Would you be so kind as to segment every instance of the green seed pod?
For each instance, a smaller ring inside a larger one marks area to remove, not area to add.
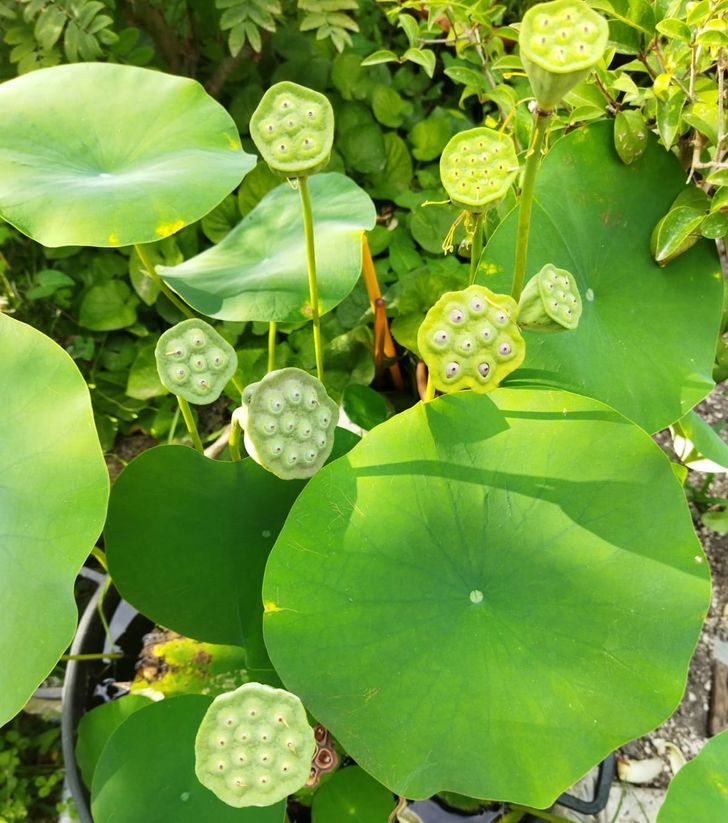
[[[418,331],[418,348],[428,368],[435,387],[441,391],[448,392],[469,388],[482,393],[490,391],[521,364],[525,355],[525,344],[516,324],[517,306],[512,297],[494,293],[484,286],[472,285],[465,290],[445,293],[429,311]]]
[[[284,81],[274,85],[264,94],[249,123],[251,136],[262,157],[272,170],[288,177],[305,176],[321,170],[328,163],[334,136],[334,115],[332,106],[324,95],[295,83]]]
[[[510,137],[483,126],[458,133],[446,145],[440,160],[440,174],[443,186],[453,202],[474,210],[480,210],[485,206],[504,197],[517,175],[519,167],[514,145]]]
[[[576,329],[582,312],[582,303],[577,284],[573,276],[566,270],[557,268],[549,263],[528,281],[520,297],[518,313],[518,325],[522,328],[531,330],[553,332]]]
[[[202,784],[228,805],[236,807],[273,805],[301,788],[308,779],[316,746],[313,730],[308,724],[305,709],[297,695],[259,683],[251,682],[215,698],[202,720],[195,740],[196,776]]]
[[[193,404],[203,405],[211,403],[218,399],[227,383],[237,370],[237,356],[233,347],[205,321],[193,318],[181,322],[164,332],[160,337],[155,350],[157,368],[161,383],[174,394],[182,397]]]
[[[609,31],[606,20],[590,8],[584,0],[555,0],[533,6],[524,14],[519,35],[521,60],[528,76],[538,105],[544,110],[552,110],[568,92],[586,78],[601,58],[607,46]]]
[[[286,368],[268,373],[260,382],[247,387],[243,395],[243,413],[238,417],[245,430],[244,442],[249,455],[263,467],[282,479],[309,478],[322,467],[333,447],[335,429],[338,419],[338,406],[327,394],[323,384],[305,371],[295,368]]]

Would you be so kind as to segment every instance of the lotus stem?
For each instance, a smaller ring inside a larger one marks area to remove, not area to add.
[[[268,345],[268,352],[267,371],[269,372],[275,370],[276,356],[275,351],[277,335],[277,324],[274,320],[269,322]]]
[[[536,175],[540,164],[541,154],[545,136],[554,111],[543,111],[538,107],[534,113],[535,123],[534,132],[531,145],[528,151],[523,181],[519,211],[513,281],[511,295],[518,302],[524,284],[525,276],[533,199]]]
[[[142,263],[147,274],[172,304],[184,315],[188,318],[192,318],[196,317],[195,313],[172,291],[156,272],[154,264],[142,244],[135,244],[134,247]]]
[[[195,447],[200,453],[204,453],[203,445],[189,404],[187,400],[177,394],[177,399],[188,431]]]
[[[321,330],[320,325],[320,311],[316,272],[313,215],[313,211],[308,182],[308,178],[304,176],[298,179],[303,215],[304,228],[306,244],[306,253],[310,299],[313,327],[313,334],[317,376],[323,384],[324,376]]]
[[[484,214],[481,210],[476,215],[473,237],[471,247],[470,272],[469,285],[472,285],[475,281],[478,265],[483,247],[483,224]]]

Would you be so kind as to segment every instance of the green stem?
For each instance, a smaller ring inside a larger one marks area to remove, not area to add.
[[[528,814],[541,819],[550,823],[573,823],[573,821],[562,816],[550,813],[550,812],[523,805],[510,803],[510,805],[512,810],[520,812],[524,815]]]
[[[112,652],[104,652],[100,653],[78,654],[61,655],[60,661],[69,661],[73,660],[78,661],[107,660],[105,659],[122,659],[126,656],[122,653]]]
[[[231,381],[238,393],[242,394],[243,389],[244,387],[237,374],[234,374],[231,379]]]
[[[553,115],[552,111],[547,112],[537,108],[535,115],[535,128],[531,146],[528,153],[524,174],[520,201],[512,291],[513,298],[518,301],[524,284],[533,198],[536,175],[540,164],[541,154],[544,138]]]
[[[156,272],[154,265],[150,257],[144,249],[142,244],[135,244],[134,247],[148,275],[170,302],[178,308],[182,314],[189,318],[197,317],[194,313],[167,285]]]
[[[173,442],[179,417],[180,411],[179,404],[175,409],[175,410],[170,427],[169,433],[167,439],[167,445],[171,445]]]
[[[304,228],[306,244],[306,253],[310,299],[313,325],[313,333],[317,375],[319,380],[323,383],[324,379],[322,344],[320,322],[320,313],[316,273],[313,218],[313,212],[307,177],[298,178],[303,215]]]
[[[97,561],[102,567],[105,573],[108,574],[108,565],[106,557],[105,552],[98,547],[94,547],[91,552],[91,554]]]
[[[435,387],[431,375],[428,370],[428,375],[426,388],[425,395],[425,403],[435,399]]]
[[[237,462],[241,460],[240,443],[240,439],[241,429],[235,418],[232,419],[228,443],[231,456],[233,461]]]
[[[100,593],[97,603],[97,611],[101,622],[104,629],[105,635],[110,645],[114,645],[109,626],[104,610],[104,602],[112,583],[112,579],[107,570],[107,575]]]
[[[482,253],[483,243],[483,224],[484,212],[477,212],[471,248],[470,272],[469,285],[472,285],[475,281],[478,264]]]
[[[274,321],[270,321],[269,325],[268,344],[268,363],[267,368],[268,372],[275,370],[275,362],[276,358],[275,351],[277,335],[277,323]]]
[[[187,429],[193,441],[194,446],[200,453],[204,453],[204,450],[200,436],[189,404],[186,399],[178,395],[177,398]]]
[[[505,816],[501,818],[500,823],[520,823],[520,822],[526,814],[526,812],[522,810],[513,810],[508,812]]]

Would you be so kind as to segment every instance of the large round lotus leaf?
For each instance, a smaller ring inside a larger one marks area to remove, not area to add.
[[[303,222],[299,192],[284,183],[269,193],[219,244],[176,266],[158,266],[157,271],[172,288],[201,313],[218,319],[241,321],[247,320],[293,322],[311,317]],[[370,197],[350,179],[338,173],[314,175],[308,183],[313,204],[318,289],[322,313],[331,310],[349,294],[360,275],[362,233],[375,225],[376,211]]]
[[[195,775],[195,737],[201,721],[212,701],[210,696],[188,695],[163,700],[143,708],[131,715],[112,735],[102,753],[94,772],[92,794],[92,812],[95,823],[132,823],[166,821],[181,823],[281,823],[285,816],[285,802],[261,808],[237,809],[224,803],[198,781]]]
[[[255,164],[255,157],[242,150],[237,129],[231,117],[196,81],[136,67],[113,64],[81,63],[35,71],[0,85],[0,109],[4,121],[0,134],[0,216],[45,246],[84,245],[108,247],[157,241],[201,218],[220,202]]]
[[[684,186],[684,171],[670,154],[651,140],[642,158],[628,166],[623,164],[614,151],[611,124],[604,123],[574,132],[556,143],[545,159],[537,179],[528,257],[527,276],[537,273],[547,262],[572,272],[582,295],[583,310],[578,329],[561,335],[525,331],[526,360],[512,379],[543,383],[603,400],[650,431],[656,431],[680,418],[712,389],[711,375],[722,305],[722,278],[718,257],[707,242],[700,243],[662,269],[651,260],[649,245],[652,229]],[[477,280],[495,291],[510,291],[518,211],[511,213],[488,244],[479,269]]]
[[[717,823],[728,819],[728,731],[725,731],[707,742],[698,756],[684,766],[671,782],[664,802],[658,814],[657,823]]]
[[[500,389],[486,395],[460,392],[408,410],[369,433],[357,447],[314,477],[296,502],[270,555],[263,585],[265,641],[273,663],[284,682],[362,767],[397,794],[418,799],[442,790],[545,807],[615,747],[650,730],[670,714],[682,696],[688,666],[710,598],[709,575],[681,489],[664,454],[641,429],[599,402],[560,391]]]
[[[15,715],[54,666],[74,636],[77,614],[73,591],[75,578],[102,528],[108,493],[108,476],[96,432],[87,385],[70,357],[45,335],[0,313],[0,599],[2,614],[0,628],[0,725]]]

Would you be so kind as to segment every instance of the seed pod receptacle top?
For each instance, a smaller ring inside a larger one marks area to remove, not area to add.
[[[309,778],[312,758],[316,750],[313,729],[309,726],[303,705],[297,696],[284,690],[253,682],[216,697],[201,722],[195,741],[195,772],[199,781],[228,805],[236,807],[273,805],[301,788]]]
[[[607,21],[581,0],[555,0],[533,6],[524,14],[519,35],[519,42],[521,59],[532,86],[538,105],[545,110],[553,109],[569,91],[588,76],[601,58],[607,46],[609,33]]]
[[[282,479],[298,479],[312,477],[323,465],[333,449],[335,428],[338,420],[338,406],[328,395],[322,383],[316,378],[301,369],[291,367],[270,372],[262,380],[247,387],[243,393],[242,413],[237,417],[245,431],[244,443],[250,456],[263,467]]]
[[[480,127],[457,133],[446,145],[440,158],[440,174],[442,183],[452,201],[473,210],[478,210],[504,197],[518,174],[519,166],[514,145],[510,137],[488,128]]]
[[[582,312],[582,302],[576,281],[571,273],[564,269],[560,269],[548,263],[528,281],[519,299],[518,325],[524,329],[553,332],[576,329]]]
[[[332,106],[326,97],[318,92],[289,81],[284,81],[275,84],[264,94],[249,123],[251,136],[262,157],[272,170],[288,177],[304,176],[312,174],[323,169],[329,161],[334,135],[334,115]]]
[[[418,347],[436,388],[444,393],[469,388],[482,393],[491,391],[510,373],[520,366],[525,356],[525,343],[516,323],[518,310],[516,302],[508,295],[496,294],[484,286],[472,285],[463,290],[445,293],[429,310],[418,332]]]
[[[160,337],[155,350],[157,368],[161,382],[171,392],[194,404],[203,405],[211,403],[218,399],[226,385],[237,369],[237,355],[232,346],[211,326],[203,320],[193,318],[181,322],[164,332]]]

